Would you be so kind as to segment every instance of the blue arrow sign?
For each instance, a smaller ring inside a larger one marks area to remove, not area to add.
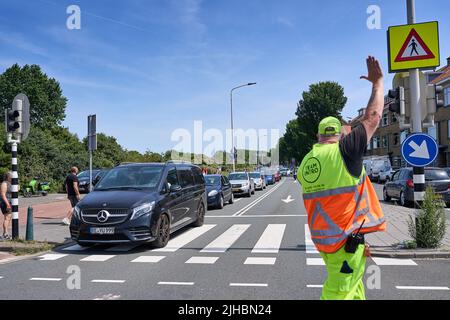
[[[401,152],[403,157],[407,163],[413,166],[418,167],[423,167],[427,166],[433,162],[436,158],[438,154],[438,146],[436,140],[428,134],[420,133],[416,133],[407,137],[403,142],[401,148]]]

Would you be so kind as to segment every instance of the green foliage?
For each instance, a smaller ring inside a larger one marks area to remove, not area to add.
[[[411,236],[415,241],[418,247],[423,248],[436,248],[440,246],[443,238],[444,238],[446,230],[446,226],[445,203],[440,195],[435,193],[432,186],[428,186],[425,193],[425,197],[418,215],[416,221],[411,217],[408,222],[409,232]]]
[[[38,65],[26,65],[21,67],[16,63],[0,75],[0,111],[2,115],[5,109],[11,107],[14,97],[19,93],[23,93],[28,96],[30,103],[30,117],[31,123],[42,128],[56,126],[60,124],[65,119],[65,111],[67,100],[63,95],[59,83],[54,79],[47,76]]]

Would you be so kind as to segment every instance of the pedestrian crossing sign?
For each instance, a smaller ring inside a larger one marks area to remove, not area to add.
[[[431,69],[440,65],[439,48],[439,44],[438,21],[431,22],[394,26],[389,27],[388,32],[388,48],[389,72],[393,73],[417,68],[422,69]]]

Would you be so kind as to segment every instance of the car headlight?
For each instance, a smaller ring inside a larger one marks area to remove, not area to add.
[[[208,195],[210,197],[212,197],[218,194],[218,191],[217,190],[213,190],[209,192]]]
[[[245,187],[249,185],[249,183],[247,182],[246,182],[241,185]]]
[[[146,203],[137,207],[133,209],[133,214],[132,212],[131,220],[136,219],[150,212],[154,209],[155,201],[154,201],[150,203]]]
[[[76,205],[73,210],[73,215],[79,220],[81,220],[81,209]]]
[[[79,183],[81,187],[82,186],[88,184],[88,181],[83,181]]]

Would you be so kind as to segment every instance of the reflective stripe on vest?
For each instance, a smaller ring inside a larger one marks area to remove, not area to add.
[[[321,207],[320,202],[316,203],[310,224],[313,227],[319,213],[329,226],[329,229],[324,230],[311,228],[311,239],[315,244],[328,245],[334,245],[347,238],[352,233],[362,225],[358,221],[361,216],[364,216],[365,220],[362,230],[369,228],[378,226],[385,222],[384,217],[378,218],[373,216],[368,206],[360,210],[360,205],[362,201],[366,201],[367,205],[369,200],[365,186],[362,186],[363,189],[361,195],[358,191],[358,186],[346,187],[328,190],[304,195],[304,196],[308,195],[308,200],[322,197],[354,192],[355,201],[356,203],[355,207],[356,209],[353,221],[351,227],[345,231],[338,226]],[[359,186],[365,182],[366,177],[365,176],[360,180]],[[319,237],[327,237],[325,238],[317,238]]]

